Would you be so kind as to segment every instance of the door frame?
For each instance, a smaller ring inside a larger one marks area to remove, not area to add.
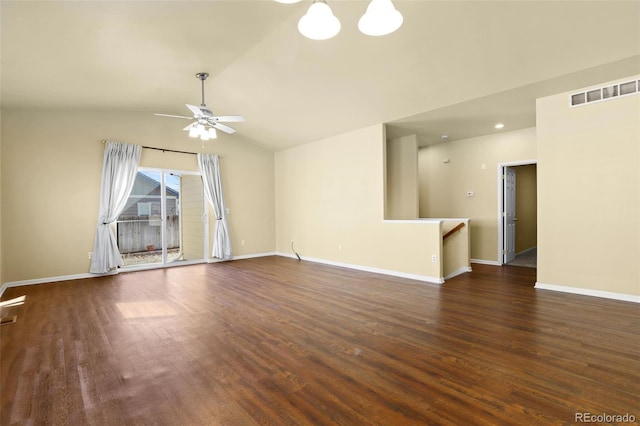
[[[505,168],[529,165],[537,165],[537,160],[522,160],[524,161],[519,161],[498,163],[497,170],[497,190],[498,208],[497,212],[498,242],[497,258],[499,265],[504,265],[504,256],[503,252],[504,248],[504,239],[506,222],[503,217],[504,205],[504,192],[503,177],[505,173]]]
[[[159,269],[194,264],[207,263],[209,252],[209,234],[208,205],[203,193],[203,230],[204,236],[203,258],[194,260],[184,260],[171,262],[167,262],[166,255],[166,231],[165,227],[166,217],[166,202],[165,197],[161,196],[162,236],[162,243],[163,247],[162,260],[160,263],[123,266],[120,270],[128,272],[133,271]],[[172,169],[173,168],[161,168],[155,167],[139,166],[137,171],[143,170],[144,171],[159,172],[161,176],[161,194],[166,194],[166,185],[165,174],[172,174],[202,176],[200,171]]]

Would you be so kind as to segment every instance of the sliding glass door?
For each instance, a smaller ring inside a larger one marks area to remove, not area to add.
[[[206,231],[205,208],[201,176],[194,173],[140,168],[127,203],[116,224],[116,232],[119,250],[123,258],[124,266],[169,264],[173,262],[194,261],[206,258]]]

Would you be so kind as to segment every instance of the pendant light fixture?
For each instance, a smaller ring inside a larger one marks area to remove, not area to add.
[[[315,40],[325,40],[333,37],[338,34],[341,28],[340,21],[334,16],[332,11],[325,0],[314,0],[307,12],[298,22],[298,28],[301,34],[308,38]]]
[[[358,27],[361,32],[370,36],[380,36],[389,34],[397,30],[403,24],[403,16],[394,6],[391,0],[371,0],[364,15],[360,19],[358,23]],[[298,28],[301,34],[308,38],[315,40],[325,40],[333,37],[338,34],[341,28],[340,22],[334,15],[326,0],[314,0],[307,12],[298,22]],[[274,0],[280,3],[297,3],[302,0]]]
[[[389,34],[397,30],[403,24],[403,17],[401,13],[396,10],[391,0],[371,0],[364,15],[360,19],[358,23],[358,27],[361,32],[370,36],[380,36]]]

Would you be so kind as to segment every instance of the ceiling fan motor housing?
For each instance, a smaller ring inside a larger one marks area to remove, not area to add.
[[[202,113],[202,115],[206,117],[211,118],[214,116],[212,111],[208,108],[205,106],[202,105],[198,107]]]

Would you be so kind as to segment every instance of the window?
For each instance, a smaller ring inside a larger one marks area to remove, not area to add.
[[[570,106],[576,106],[588,103],[612,99],[621,96],[637,93],[640,86],[640,81],[634,81],[636,80],[591,90],[586,92],[577,93],[570,95]]]

